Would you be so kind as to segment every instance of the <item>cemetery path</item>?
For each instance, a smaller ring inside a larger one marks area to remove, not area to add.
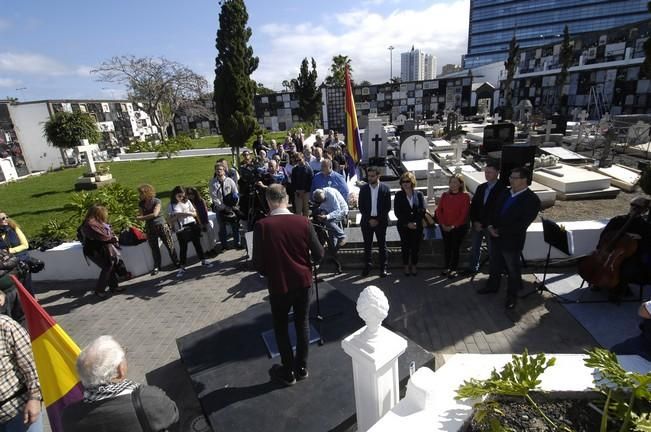
[[[423,270],[416,277],[406,277],[396,271],[393,276],[383,279],[373,275],[364,279],[356,274],[345,274],[328,280],[331,284],[354,301],[365,287],[372,284],[381,288],[388,297],[391,308],[384,325],[403,334],[435,354],[437,367],[443,364],[447,355],[458,353],[484,353],[489,354],[520,353],[526,348],[531,352],[580,353],[598,344],[590,334],[548,293],[530,295],[521,299],[513,313],[505,310],[505,280],[500,293],[488,295],[478,295],[475,291],[483,286],[487,275],[479,274],[473,282],[468,278],[459,278],[452,281],[439,275],[439,270]],[[525,269],[525,293],[532,290],[533,274],[531,269]]]

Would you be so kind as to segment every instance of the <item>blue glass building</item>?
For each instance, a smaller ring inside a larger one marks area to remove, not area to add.
[[[489,63],[506,60],[509,42],[514,35],[521,48],[550,44],[561,39],[563,28],[567,23],[571,36],[615,27],[651,18],[647,8],[647,0],[470,0],[468,52],[464,58],[464,68],[471,68]]]

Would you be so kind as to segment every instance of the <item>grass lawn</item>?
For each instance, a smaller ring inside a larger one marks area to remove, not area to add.
[[[0,186],[0,209],[18,222],[28,238],[33,237],[48,220],[55,219],[63,220],[68,216],[64,207],[69,201],[71,195],[75,192],[74,187],[75,180],[85,171],[86,167],[78,167],[44,174]],[[168,203],[171,190],[175,185],[195,185],[209,180],[212,176],[215,157],[194,157],[190,158],[162,159],[151,161],[117,162],[109,164],[114,180],[124,185],[134,188],[143,183],[150,183],[156,188],[158,197],[162,199],[164,206]]]
[[[192,139],[192,146],[196,149],[221,147],[225,146],[222,136],[218,135],[213,136],[201,137],[202,138]],[[268,132],[263,135],[268,143],[271,139],[275,139],[277,141],[284,141],[285,137],[287,136],[287,132]],[[252,136],[247,143],[247,147],[252,148],[252,144],[257,138],[257,136]]]

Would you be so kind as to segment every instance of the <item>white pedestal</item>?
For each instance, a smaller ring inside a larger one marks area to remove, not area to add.
[[[396,405],[399,399],[398,357],[406,351],[407,341],[403,338],[381,326],[376,337],[369,341],[363,336],[366,326],[342,340],[342,348],[352,358],[358,432],[364,432],[371,428],[379,419]]]

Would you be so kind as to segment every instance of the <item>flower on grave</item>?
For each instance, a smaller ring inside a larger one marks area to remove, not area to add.
[[[350,209],[354,209],[358,208],[358,192],[350,192],[348,196],[348,205]]]

